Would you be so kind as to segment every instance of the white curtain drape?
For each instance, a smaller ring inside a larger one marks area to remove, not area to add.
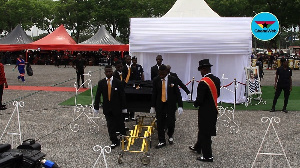
[[[212,65],[212,73],[221,79],[222,85],[226,85],[232,82],[236,78],[237,82],[245,83],[245,76],[244,67],[250,66],[250,59],[252,44],[252,38],[250,26],[251,18],[131,18],[130,50],[130,55],[138,57],[138,63],[144,67],[145,79],[150,79],[150,67],[156,64],[155,58],[160,53],[163,57],[163,63],[172,67],[171,71],[177,73],[183,83],[187,83],[194,78],[198,81],[202,78],[200,73],[197,69],[199,60],[204,59],[209,59]],[[223,102],[234,103],[234,93],[230,92],[234,90],[234,85],[230,85],[227,89],[221,89],[221,95],[218,100]],[[237,102],[244,102],[244,86],[239,85],[237,89]],[[196,98],[196,90],[198,83],[195,82],[193,97]],[[187,99],[186,93],[182,91],[183,98]],[[187,86],[191,90],[191,83]],[[222,79],[223,74],[227,79]]]

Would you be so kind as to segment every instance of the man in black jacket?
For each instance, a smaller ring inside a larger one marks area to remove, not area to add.
[[[115,67],[116,69],[113,73],[113,77],[116,78],[125,83],[124,80],[122,71],[123,69],[123,65],[121,61],[119,59],[117,62],[116,60]]]
[[[157,64],[151,67],[151,80],[152,80],[156,77],[158,76],[158,71],[160,66],[164,64],[162,64],[163,59],[161,55],[157,55],[156,59],[157,63]]]
[[[166,65],[167,67],[168,74],[174,77],[178,80],[178,85],[187,93],[185,94],[190,94],[190,92],[186,86],[184,83],[183,85],[183,83],[179,78],[177,74],[170,71],[171,70],[171,66],[170,65]]]
[[[216,125],[218,112],[217,105],[217,98],[220,94],[220,79],[211,73],[211,64],[209,63],[209,59],[204,59],[199,61],[199,65],[198,69],[203,77],[199,83],[197,89],[197,96],[193,106],[199,107],[198,112],[198,136],[197,143],[193,146],[188,147],[193,151],[197,151],[197,153],[202,153],[204,157],[198,157],[197,160],[208,162],[213,162],[212,150],[211,145],[212,141],[211,140],[211,136],[216,136]]]
[[[133,74],[131,67],[132,63],[131,57],[130,55],[126,55],[125,58],[125,66],[123,66],[122,73],[123,79],[125,83],[125,86],[131,78],[131,77]],[[133,111],[128,111],[128,114],[126,116],[125,121],[129,121],[130,118],[133,121],[137,120],[135,118],[135,112]]]
[[[169,138],[168,140],[169,144],[173,144],[174,141],[173,136],[175,128],[175,114],[177,107],[178,103],[178,112],[180,115],[183,111],[183,104],[181,95],[178,87],[177,80],[175,77],[168,75],[167,68],[164,64],[159,67],[159,76],[155,77],[153,81],[153,85],[150,114],[156,112],[157,125],[158,135],[159,142],[156,148],[161,148],[166,146],[165,133],[165,127],[168,131],[167,133]]]
[[[79,53],[78,52],[77,57],[74,61],[72,66],[75,70],[76,68],[77,80],[77,88],[79,89],[81,85],[80,84],[80,77],[82,81],[82,87],[85,88],[84,83],[84,70],[86,66],[86,62],[84,58],[83,60],[81,53]]]
[[[123,77],[123,79],[127,84],[129,80],[131,75],[131,56],[129,55],[125,55],[125,65],[123,67],[122,71]]]
[[[120,145],[119,139],[117,137],[116,132],[119,131],[122,135],[126,135],[124,120],[122,113],[126,113],[127,112],[126,105],[126,99],[124,90],[124,86],[122,82],[112,76],[113,73],[112,68],[110,65],[106,65],[108,66],[105,66],[105,72],[106,78],[103,79],[98,82],[98,86],[95,98],[94,107],[96,113],[99,113],[99,107],[101,94],[103,98],[103,113],[105,116],[107,123],[108,131],[111,142],[112,140],[111,148],[114,149],[115,147]]]

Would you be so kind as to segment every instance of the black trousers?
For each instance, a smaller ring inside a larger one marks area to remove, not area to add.
[[[1,85],[0,86],[0,105],[2,105],[2,98],[3,94],[4,84],[3,84]]]
[[[209,135],[205,135],[201,134],[198,130],[198,138],[197,142],[194,146],[198,153],[202,153],[204,158],[206,158],[207,159],[212,157],[212,149],[211,145],[212,143],[211,136]]]
[[[287,106],[290,93],[290,89],[289,87],[285,87],[277,86],[277,88],[275,92],[275,95],[273,100],[273,104],[272,108],[276,109],[275,108],[277,102],[277,98],[278,99],[283,89],[284,93],[284,103],[283,110],[287,110],[286,109]]]
[[[108,111],[105,115],[105,116],[107,123],[108,131],[110,139],[112,143],[119,143],[119,140],[116,134],[117,130],[118,132],[119,130],[122,135],[126,135],[124,119],[121,114],[119,115],[113,115],[113,113],[112,111]]]
[[[125,119],[126,118],[131,119],[135,118],[135,112],[133,111],[128,111],[128,113],[123,115]]]
[[[274,61],[268,61],[268,69],[271,68],[272,70],[273,66],[272,68],[273,62]]]
[[[77,85],[79,88],[80,84],[80,79],[81,77],[82,85],[84,82],[84,74],[83,76],[84,73],[83,72],[79,73],[77,71]],[[84,86],[85,85],[83,85],[83,86]]]
[[[174,132],[175,128],[175,111],[170,111],[168,108],[167,102],[165,103],[163,103],[161,111],[157,111],[156,113],[157,123],[158,136],[159,142],[163,142],[164,143],[166,142],[165,137],[165,129],[169,130],[168,131],[167,134],[169,137],[173,137]]]

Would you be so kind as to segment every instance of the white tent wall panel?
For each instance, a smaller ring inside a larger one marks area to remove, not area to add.
[[[250,26],[251,18],[176,18],[135,18],[131,20],[130,49],[130,55],[138,57],[138,63],[144,67],[145,79],[150,79],[150,67],[156,64],[155,58],[160,53],[163,57],[163,63],[168,64],[172,67],[171,71],[176,72],[183,83],[187,83],[194,78],[199,81],[202,77],[200,73],[197,69],[199,60],[208,58],[213,66],[211,72],[220,78],[223,85],[227,85],[236,78],[237,81],[245,83],[245,76],[244,67],[250,66],[250,59],[252,44],[252,38]],[[221,95],[218,100],[223,102],[234,103],[234,93],[222,88]],[[244,86],[239,85],[237,92],[237,102],[243,102],[245,98],[244,95]],[[193,100],[196,96],[197,83],[195,83],[194,89]],[[187,99],[186,93],[182,91],[183,99]],[[228,80],[221,80],[223,73]],[[227,88],[233,91],[234,87],[232,85]],[[187,87],[191,90],[191,84]]]

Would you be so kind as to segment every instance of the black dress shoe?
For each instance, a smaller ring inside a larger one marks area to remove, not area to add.
[[[268,112],[275,112],[275,109],[273,108]]]
[[[197,160],[205,162],[213,162],[213,157],[209,158],[199,157],[197,157]]]
[[[164,141],[163,143],[161,142],[159,143],[158,144],[155,148],[158,149],[163,147],[167,145],[166,144]]]
[[[288,113],[289,112],[285,109],[282,109],[282,112]]]
[[[168,140],[168,141],[170,145],[174,144],[174,140],[171,136]]]
[[[197,154],[201,154],[201,152],[197,151],[195,147],[193,146],[189,146],[189,149],[193,151],[199,153]]]

